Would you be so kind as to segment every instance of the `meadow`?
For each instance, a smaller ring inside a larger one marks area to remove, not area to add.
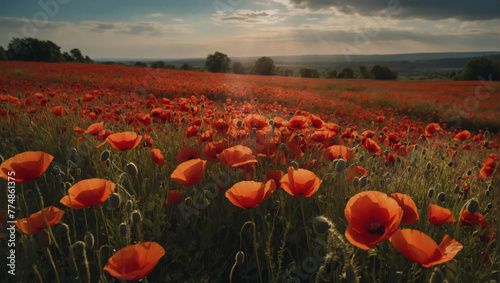
[[[498,235],[498,170],[500,83],[487,81],[398,81],[332,80],[208,73],[95,64],[0,62],[0,175],[2,235],[0,239],[1,278],[14,282],[106,282],[124,280],[150,282],[430,282],[500,282]],[[15,276],[9,263],[13,248],[15,252]],[[16,219],[15,229],[7,230]]]

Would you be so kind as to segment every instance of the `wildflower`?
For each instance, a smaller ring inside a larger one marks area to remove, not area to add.
[[[171,176],[172,180],[173,180],[185,186],[189,186],[200,182],[203,178],[205,168],[207,161],[199,159],[193,159],[182,163],[178,165],[174,171]]]
[[[45,221],[43,214],[41,210],[38,212],[30,215],[29,217],[17,220],[16,226],[25,234],[33,234],[37,233],[43,229],[47,228],[47,225],[52,226],[59,223],[61,219],[65,212],[53,206],[49,206],[44,209],[46,219],[47,223]]]
[[[288,173],[281,178],[280,182],[284,190],[291,195],[297,197],[309,197],[316,193],[320,186],[322,182],[314,173],[308,170],[304,169],[295,169],[292,167],[288,167]]]
[[[226,198],[227,198],[235,205],[245,209],[255,207],[261,203],[265,199],[271,195],[271,194],[276,188],[275,182],[271,179],[264,184],[262,183],[251,181],[244,181],[237,183],[230,188],[225,194]]]
[[[432,225],[439,226],[443,225],[444,224],[452,222],[456,222],[456,220],[451,213],[450,210],[439,206],[438,205],[430,204],[429,208],[428,217],[429,221]]]
[[[59,202],[66,206],[76,210],[93,206],[96,206],[101,204],[108,199],[111,193],[113,193],[116,187],[114,183],[105,179],[93,178],[95,179],[89,179],[83,180],[77,183],[71,187],[68,191],[68,195],[63,197]]]
[[[7,180],[11,177],[10,179],[11,181],[13,177],[16,183],[21,184],[30,182],[36,179],[42,175],[46,170],[54,158],[52,155],[39,151],[28,151],[16,155],[4,161],[0,166],[0,178]],[[9,172],[14,172],[15,175],[13,175]]]

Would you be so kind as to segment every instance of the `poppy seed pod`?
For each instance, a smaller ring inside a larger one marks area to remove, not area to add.
[[[131,215],[131,221],[132,225],[136,225],[140,223],[142,220],[142,216],[139,210],[134,210]]]
[[[487,148],[488,148],[489,144],[489,141],[487,141],[484,143],[484,147]]]
[[[132,200],[128,200],[125,205],[125,210],[127,213],[131,213],[133,209],[133,204]]]
[[[364,155],[362,155],[359,157],[359,161],[362,162],[363,162],[364,158]]]
[[[343,172],[346,168],[346,161],[343,159],[338,159],[337,164],[336,162],[335,170],[340,173],[341,172]]]
[[[240,265],[244,263],[245,256],[243,251],[239,251],[236,255],[235,257],[235,261],[236,265]]]
[[[290,166],[294,168],[296,170],[300,169],[299,168],[299,166],[297,162],[296,161],[292,161],[290,164]]]
[[[325,217],[323,216],[318,216],[313,219],[313,230],[319,235],[325,234],[332,226],[331,222]]]
[[[138,170],[136,165],[133,163],[131,162],[126,165],[126,172],[130,175],[132,176],[136,176],[138,174]]]
[[[440,192],[438,195],[438,200],[442,202],[446,201],[446,194],[444,192]]]
[[[110,206],[111,207],[115,209],[119,207],[121,203],[121,199],[120,195],[116,193],[112,193],[108,198]]]
[[[353,185],[357,187],[359,184],[359,178],[357,177],[356,176],[353,180]]]
[[[101,152],[100,159],[102,162],[106,162],[109,159],[110,155],[110,151],[106,150],[105,150]]]
[[[468,170],[467,173],[468,176],[471,176],[472,174],[472,170]]]
[[[71,148],[71,150],[69,152],[70,159],[72,157],[76,157],[77,153],[77,150],[75,148]]]
[[[426,155],[427,151],[427,149],[425,148],[423,148],[422,153],[422,155]]]
[[[238,127],[242,127],[243,125],[243,123],[240,119],[239,122],[238,120],[236,124],[237,126]]]
[[[390,151],[386,150],[383,152],[384,156],[388,156],[389,152]]]
[[[457,194],[460,192],[460,188],[457,184],[454,189],[454,193]]]
[[[184,201],[187,206],[190,206],[192,203],[192,198],[190,197],[186,197]]]
[[[124,222],[120,224],[119,229],[120,235],[125,238],[126,237],[128,233],[128,229],[129,229],[127,224]]]
[[[282,142],[279,146],[280,151],[285,151],[286,149],[286,145],[283,143]]]
[[[472,199],[468,201],[466,208],[469,212],[473,214],[477,212],[478,212],[479,208],[479,203],[476,199]]]
[[[359,180],[359,187],[362,188],[366,186],[368,182],[368,180],[366,176],[362,176]]]
[[[92,233],[91,232],[87,232],[84,237],[84,241],[86,245],[89,249],[92,249],[94,246],[94,237]]]
[[[432,167],[432,166],[431,162],[428,162],[426,166],[426,170],[429,171]]]
[[[493,207],[492,203],[488,203],[487,205],[487,209],[491,210]]]
[[[428,197],[431,198],[432,198],[432,197],[434,194],[435,190],[432,188],[431,187],[428,191]]]

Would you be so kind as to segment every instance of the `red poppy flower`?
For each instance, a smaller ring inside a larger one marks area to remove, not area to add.
[[[250,115],[247,115],[244,120],[246,126],[247,126],[248,130],[252,131],[254,127],[257,131],[268,131],[272,129],[272,127],[269,123],[269,120],[265,117],[260,115],[254,114]]]
[[[265,199],[270,196],[273,191],[275,191],[276,187],[274,180],[268,180],[265,184],[257,182],[251,181],[244,181],[237,183],[230,188],[225,194],[226,198],[227,198],[235,205],[245,209],[254,207],[258,205]]]
[[[314,173],[308,170],[304,169],[300,169],[296,170],[292,167],[288,167],[288,173],[282,177],[280,181],[281,185],[286,192],[293,196],[298,197],[309,197],[317,192],[322,182]]]
[[[7,180],[14,180],[14,182],[20,184],[27,183],[41,176],[46,170],[54,158],[54,157],[46,153],[39,151],[28,151],[16,155],[4,161],[0,166],[0,178]],[[9,172],[14,172],[14,175]]]
[[[166,199],[165,204],[177,203],[181,203],[182,202],[182,198],[183,194],[181,191],[171,190],[170,189],[167,200]]]
[[[419,216],[416,205],[410,196],[409,196],[405,194],[398,193],[394,193],[390,195],[394,199],[395,199],[403,210],[404,213],[401,222],[402,222],[407,225],[410,225],[415,223],[419,221]]]
[[[47,228],[47,223],[52,226],[59,223],[61,219],[65,212],[53,206],[49,206],[44,209],[45,214],[47,222],[46,224],[43,214],[41,210],[40,211],[29,216],[29,217],[17,220],[16,226],[25,234],[33,234],[37,233],[43,229]]]
[[[460,213],[460,219],[461,225],[462,227],[469,226],[476,226],[480,225],[483,229],[487,227],[487,222],[485,218],[480,214],[478,213],[471,213],[466,209],[462,208],[462,209]]]
[[[57,117],[64,116],[66,114],[66,110],[62,107],[64,106],[56,106],[54,107],[53,107],[49,110]]]
[[[100,123],[95,123],[89,126],[85,132],[86,134],[95,135],[99,134],[103,129],[103,126],[104,122],[98,122]]]
[[[311,124],[311,120],[307,117],[303,116],[295,116],[289,120],[288,128],[291,130],[301,130],[307,127]]]
[[[83,180],[77,183],[71,187],[68,191],[68,195],[63,197],[59,202],[66,206],[76,210],[93,206],[97,206],[101,204],[108,199],[109,195],[115,190],[116,185],[112,182],[105,179],[93,178],[95,179],[89,179]]]
[[[491,156],[493,157],[487,157],[483,162],[483,166],[478,177],[479,180],[483,179],[481,178],[486,178],[492,176],[497,166],[498,155],[496,158],[491,158],[496,156]]]
[[[164,157],[161,151],[162,150],[157,149],[153,149],[151,152],[153,161],[160,167],[161,167],[165,164]]]
[[[435,123],[431,123],[427,125],[425,129],[425,136],[429,138],[435,136],[438,132],[442,132],[443,131],[439,124]]]
[[[108,261],[104,268],[104,270],[108,271],[111,276],[123,280],[128,280],[137,281],[150,273],[154,268],[158,262],[165,254],[165,250],[158,244],[154,242],[144,242],[123,248],[116,252]]]
[[[237,145],[223,150],[221,154],[218,155],[219,160],[229,168],[243,167],[247,165],[251,166],[255,166],[257,160],[253,154],[252,150],[245,146]]]
[[[102,147],[105,143],[109,142],[113,148],[118,149],[116,150],[122,151],[129,150],[135,148],[140,142],[142,138],[143,137],[138,135],[134,132],[121,132],[123,133],[118,133],[109,135],[104,142],[97,146],[96,148]]]
[[[198,126],[194,125],[189,127],[186,129],[186,138],[190,138],[196,136],[198,134],[199,128]]]
[[[279,170],[269,170],[269,171],[265,173],[264,178],[266,182],[271,179],[274,180],[274,181],[276,185],[276,189],[280,188],[281,186],[280,180],[281,180],[284,175],[283,171]]]
[[[182,163],[177,166],[177,167],[171,175],[171,179],[185,186],[189,186],[200,182],[203,178],[206,164],[206,160],[197,159],[193,159]]]
[[[430,223],[437,226],[452,222],[456,222],[456,220],[453,216],[450,210],[439,206],[438,205],[430,204],[429,208],[428,217]]]
[[[347,181],[353,181],[355,177],[357,177],[359,178],[363,176],[369,176],[369,171],[364,168],[361,166],[352,166],[349,168],[349,172],[346,178]]]
[[[345,233],[346,239],[352,244],[364,250],[368,250],[374,247],[379,243],[389,238],[399,229],[401,220],[403,216],[404,212],[395,200],[389,197],[384,193],[376,191],[366,191],[357,194],[348,200],[344,213],[349,225]]]
[[[381,150],[377,143],[370,138],[367,138],[363,144],[363,145],[371,154],[375,154],[380,155],[381,151]]]
[[[469,139],[471,137],[471,133],[469,131],[465,130],[464,131],[457,133],[454,137],[455,140],[459,141],[463,141]]]
[[[224,140],[222,140],[218,142],[209,142],[205,147],[204,153],[207,160],[213,162],[218,162],[220,161],[217,157],[218,154],[222,153],[222,151],[227,148],[226,147]]]
[[[199,150],[195,148],[191,148],[187,147],[180,150],[179,150],[176,158],[179,163],[182,163],[189,160],[195,159],[199,159],[201,156],[201,154]]]
[[[152,138],[149,134],[145,134],[143,137],[142,141],[143,141],[141,145],[144,147],[152,148],[150,147],[152,147],[154,142]]]
[[[419,263],[424,267],[428,267],[447,262],[454,258],[458,252],[462,250],[463,246],[455,240],[447,235],[443,239],[439,247],[434,240],[424,233],[416,230],[408,229],[402,229],[404,230],[399,230],[390,237],[390,242],[406,257],[411,261]]]
[[[341,157],[345,160],[347,161],[355,157],[354,150],[348,147],[341,145],[332,145],[325,150],[323,157],[328,160],[333,160],[337,159]]]

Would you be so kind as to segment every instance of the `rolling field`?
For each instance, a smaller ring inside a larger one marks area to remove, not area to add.
[[[0,62],[0,181],[1,259],[0,278],[5,278],[14,269],[17,282],[106,282],[124,280],[150,282],[430,282],[485,282],[500,281],[498,236],[499,196],[498,170],[500,83],[487,81],[427,82],[344,80],[329,80],[208,73],[92,64]]]

